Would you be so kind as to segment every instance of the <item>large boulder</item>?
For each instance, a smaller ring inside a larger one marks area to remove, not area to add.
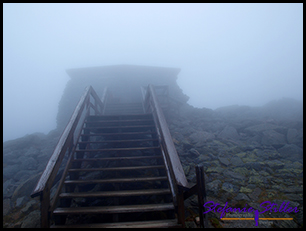
[[[284,146],[282,145],[286,144],[286,140],[284,135],[277,132],[273,130],[268,130],[263,132],[262,140],[262,144],[268,146],[270,145],[275,146]]]
[[[282,158],[293,161],[293,162],[296,161],[303,162],[303,149],[302,149],[294,144],[287,144],[282,147],[283,148],[278,149],[278,151],[280,154]]]
[[[240,137],[236,129],[237,128],[235,128],[231,126],[227,125],[218,135],[218,138],[225,139],[235,140],[239,140],[240,138]]]

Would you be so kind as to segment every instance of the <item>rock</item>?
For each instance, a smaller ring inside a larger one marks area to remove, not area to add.
[[[277,129],[282,127],[275,125],[267,123],[263,123],[258,125],[248,127],[244,130],[252,134],[258,133],[269,130],[272,130]]]
[[[300,141],[295,138],[298,136],[298,131],[295,129],[289,128],[287,132],[287,141],[290,145],[290,143],[295,143]]]
[[[37,168],[37,164],[38,164],[36,160],[34,158],[30,157],[22,157],[21,169],[24,170],[35,170]],[[19,160],[21,157],[18,159]]]
[[[302,149],[294,144],[287,144],[282,147],[283,148],[278,149],[278,151],[280,154],[282,158],[293,161],[297,161],[302,162],[303,160],[303,149]]]
[[[227,192],[232,193],[234,192],[234,187],[231,183],[225,182],[224,184],[223,182],[222,189]]]
[[[284,135],[277,132],[273,130],[267,130],[269,131],[264,131],[263,134],[261,143],[264,145],[269,146],[269,145],[282,146],[287,143]]]
[[[3,202],[3,216],[7,215],[10,211],[11,209],[11,200],[9,199],[4,199]]]
[[[10,165],[4,168],[3,169],[3,177],[10,179],[11,178],[20,170],[20,165],[18,164],[13,164],[15,165]]]
[[[212,195],[217,196],[219,192],[221,184],[221,181],[219,180],[215,180],[207,184],[207,188],[208,194]]]
[[[240,138],[240,137],[237,131],[234,127],[228,125],[218,134],[218,138],[225,139],[235,140],[239,140]]]
[[[234,200],[239,201],[243,200],[250,201],[250,198],[246,195],[243,193],[238,193],[238,194],[234,199]]]
[[[226,166],[230,165],[230,162],[227,158],[219,157],[218,158],[221,164],[225,165]]]
[[[259,188],[255,188],[253,192],[247,195],[254,201],[257,201],[259,198],[259,196],[262,190]]]
[[[11,197],[16,187],[14,184],[14,180],[12,179],[10,179],[6,181],[3,184],[3,198],[6,198]]]
[[[266,166],[267,164],[270,168],[274,169],[278,169],[283,168],[284,164],[284,163],[278,160],[272,160],[270,161],[266,161]]]
[[[253,190],[247,187],[241,187],[239,192],[244,193],[251,193]]]
[[[189,136],[189,138],[192,144],[193,143],[194,143],[196,147],[200,147],[205,145],[205,142],[209,141],[207,140],[211,140],[215,139],[215,135],[211,133],[203,131],[199,131],[201,132],[197,132]]]
[[[208,167],[206,171],[204,172],[208,173],[212,173],[210,172],[215,173],[221,173],[225,170],[223,168],[219,167]]]
[[[244,164],[240,158],[236,156],[237,157],[232,157],[231,160],[230,159],[232,165],[236,166],[240,166],[244,165]]]
[[[25,196],[21,197],[16,199],[16,203],[15,207],[19,207],[24,204],[26,199]]]
[[[17,199],[22,197],[25,196],[25,200],[22,201],[21,205],[28,201],[31,198],[29,197],[33,190],[37,182],[41,175],[40,173],[33,176],[26,181],[20,184],[16,189],[13,194],[12,199],[11,197],[12,203],[18,202],[17,201]]]
[[[32,212],[23,219],[22,223],[21,228],[40,228],[40,211],[38,210],[36,210]]]
[[[238,173],[232,172],[234,171],[227,170],[223,172],[223,174],[225,177],[236,178],[234,179],[244,180],[247,178],[243,176]]]

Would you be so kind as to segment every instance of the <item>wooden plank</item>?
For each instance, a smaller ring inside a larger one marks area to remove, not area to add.
[[[134,128],[153,128],[156,126],[154,125],[134,125],[132,126],[118,126],[102,127],[86,127],[82,129],[87,130],[95,130],[100,129],[98,130],[105,129],[116,129],[123,128],[121,129]]]
[[[165,168],[165,166],[163,165],[155,165],[151,166],[139,166],[125,167],[121,167],[103,168],[94,168],[76,169],[69,169],[69,172],[84,172],[101,171],[112,171],[129,170],[140,170],[156,168]]]
[[[138,156],[122,157],[114,157],[98,158],[88,158],[80,159],[76,159],[72,160],[75,162],[82,161],[90,162],[103,161],[108,161],[125,160],[130,160],[147,159],[158,158],[162,158],[162,156],[161,155],[157,156],[153,155],[155,156],[149,155],[151,156]]]
[[[163,220],[142,221],[125,222],[107,223],[102,223],[82,224],[62,225],[55,225],[50,227],[53,228],[182,228],[181,224],[177,224],[177,220],[175,219],[167,219]]]
[[[140,150],[157,149],[161,147],[158,146],[155,146],[151,147],[142,147],[126,148],[116,148],[100,149],[88,149],[80,150],[76,150],[76,152],[95,152],[112,151],[123,151]]]
[[[133,182],[152,181],[166,181],[168,177],[164,176],[162,177],[148,177],[130,178],[123,178],[105,179],[86,180],[67,180],[63,183],[68,184],[90,184],[95,183],[93,184],[106,183],[129,183]]]
[[[170,190],[168,189],[147,189],[145,190],[131,190],[111,191],[106,191],[92,192],[88,192],[68,193],[61,193],[60,196],[62,198],[68,198],[81,197],[85,198],[90,197],[116,197],[133,196],[152,195],[170,194]]]
[[[156,134],[155,130],[154,132],[144,131],[146,132],[131,132],[115,133],[104,133],[88,134],[83,134],[80,136],[112,136],[116,135],[114,136],[127,135],[137,135],[152,134]]]
[[[111,140],[95,141],[90,141],[78,142],[79,144],[94,143],[116,143],[120,142],[118,143],[129,142],[141,142],[154,141],[158,141],[158,139],[134,139],[132,140]]]
[[[105,213],[103,214],[120,213],[143,212],[162,211],[171,210],[175,209],[172,203],[164,203],[162,204],[153,204],[131,205],[111,206],[81,207],[80,207],[58,208],[54,210],[53,214],[98,214]]]

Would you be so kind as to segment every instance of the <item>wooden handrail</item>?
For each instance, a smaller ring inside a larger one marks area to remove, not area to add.
[[[157,97],[154,89],[152,85],[149,85],[147,93],[145,100],[150,100],[150,102],[146,102],[146,104],[150,104],[153,115],[155,115],[158,123],[157,125],[161,136],[162,136],[162,142],[163,148],[167,157],[167,159],[169,159],[170,168],[173,173],[173,175],[175,179],[176,184],[185,188],[189,188],[189,185],[187,180],[175,147],[169,130],[167,124],[166,120],[164,116],[161,108],[157,100]]]
[[[85,118],[80,121],[81,116],[86,116],[90,114],[90,108],[94,108],[95,115],[102,114],[104,107],[104,103],[100,99],[92,87],[87,86],[84,93],[81,97],[72,115],[59,140],[48,162],[46,167],[36,185],[31,195],[32,198],[40,195],[41,205],[41,211],[42,227],[48,227],[49,219],[50,197],[50,190],[52,186],[61,164],[66,153],[68,153],[68,159],[71,155],[73,149],[74,150],[77,143],[77,138],[75,141],[74,138],[77,126],[79,125],[83,126],[84,120]],[[90,101],[90,97],[93,97],[94,101],[95,101],[93,105]]]

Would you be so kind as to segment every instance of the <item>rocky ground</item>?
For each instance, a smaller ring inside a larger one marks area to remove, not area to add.
[[[215,110],[205,109],[197,109],[187,105],[183,106],[179,112],[171,113],[167,115],[169,127],[189,183],[196,183],[195,165],[204,165],[207,194],[207,201],[213,201],[223,206],[228,202],[228,206],[244,208],[246,204],[261,211],[260,204],[265,201],[270,201],[279,205],[285,201],[290,203],[290,207],[297,207],[299,211],[295,213],[261,213],[259,217],[292,217],[293,221],[259,221],[259,225],[255,226],[255,221],[220,221],[220,213],[214,212],[208,212],[209,227],[222,227],[227,228],[242,227],[303,227],[303,131],[302,110],[291,102],[284,107],[279,101],[257,109],[246,107],[228,107]],[[32,199],[30,195],[54,149],[60,134],[53,130],[47,135],[37,133],[3,143],[3,227],[39,227],[40,217],[39,202],[38,198]],[[195,227],[193,221],[197,214],[197,196],[195,195],[185,201],[187,226]],[[237,213],[233,214],[227,213],[227,217],[238,217]]]

